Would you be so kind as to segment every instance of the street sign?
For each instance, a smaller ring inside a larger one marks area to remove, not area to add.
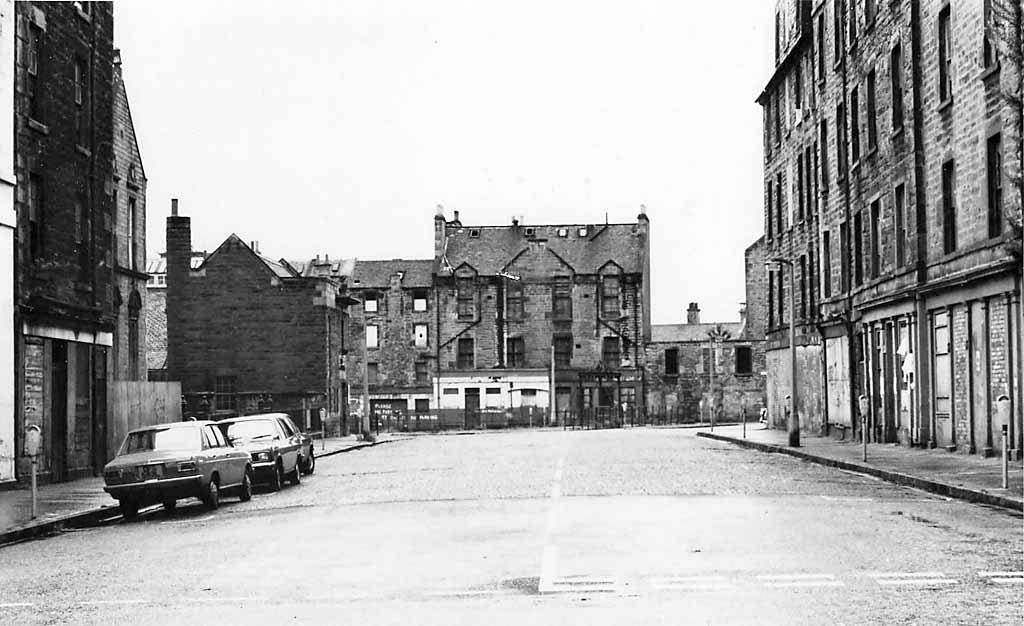
[[[327,417],[327,409],[323,407],[322,406],[319,410],[319,416],[321,421],[325,420]]]

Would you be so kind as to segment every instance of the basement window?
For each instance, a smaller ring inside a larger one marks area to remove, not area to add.
[[[528,237],[534,237],[535,235],[535,228],[531,227],[525,229],[525,236]]]
[[[468,235],[472,238],[479,238],[481,233],[480,229],[471,229]]]

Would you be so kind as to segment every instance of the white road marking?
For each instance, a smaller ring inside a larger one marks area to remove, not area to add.
[[[990,577],[1020,577],[1024,578],[1024,571],[991,571],[989,572],[979,572],[979,576]]]
[[[726,580],[724,576],[714,575],[708,576],[677,576],[657,577],[651,579],[652,584],[679,583],[689,583],[722,582]]]
[[[867,502],[874,501],[874,498],[870,497],[840,497],[824,495],[819,496],[824,499],[829,501],[846,502]]]
[[[882,572],[870,573],[865,573],[866,576],[874,578],[915,578],[913,577],[938,578],[945,577],[945,573],[941,572],[929,571],[931,572],[896,572],[886,573]]]
[[[904,585],[929,585],[952,584],[958,583],[960,581],[954,579],[936,578],[912,579],[904,578],[902,579],[880,579],[877,581],[879,585],[887,586]]]
[[[426,595],[430,597],[449,597],[472,596],[486,596],[498,594],[500,590],[470,590],[460,590],[440,591],[428,592]]]
[[[1024,583],[1024,578],[1017,577],[1013,578],[992,577],[988,580],[995,583]]]
[[[757,580],[768,581],[808,580],[827,579],[833,579],[836,577],[832,574],[822,574],[801,573],[797,574],[783,574],[761,575],[756,576]]]
[[[151,602],[150,600],[142,599],[115,599],[113,600],[100,600],[80,601],[76,604],[83,605],[118,605],[141,604],[147,604]]]
[[[816,580],[802,580],[780,581],[768,581],[764,582],[765,586],[778,588],[809,587],[838,587],[845,586],[844,582],[839,580],[820,579]]]
[[[0,608],[18,608],[29,607],[34,606],[34,603],[24,602],[14,602],[10,603],[0,603]]]
[[[167,520],[160,523],[167,524],[185,524],[203,522],[211,520],[217,516],[211,514],[207,516],[192,519],[172,520]]]

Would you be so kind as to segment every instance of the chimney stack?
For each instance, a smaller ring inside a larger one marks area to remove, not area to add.
[[[687,311],[687,324],[700,324],[700,310],[697,302],[690,302]]]
[[[454,210],[453,213],[453,222],[458,223],[461,227],[460,216],[459,218],[460,213],[459,210]]]
[[[171,215],[174,216],[178,216],[178,199],[176,198],[172,198],[171,201]]]
[[[746,302],[741,302],[739,310],[740,320],[741,324],[746,324],[747,318],[747,306]]]
[[[166,218],[166,289],[167,365],[169,380],[184,380],[185,373],[185,364],[182,359],[182,344],[188,307],[186,302],[188,281],[192,255],[191,242],[191,222],[188,216],[179,216],[177,199],[172,199],[172,214]]]

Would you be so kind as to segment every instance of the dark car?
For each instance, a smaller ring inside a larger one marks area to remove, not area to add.
[[[159,502],[168,510],[174,509],[179,498],[198,497],[213,510],[218,507],[221,495],[234,493],[244,502],[252,497],[252,471],[249,454],[234,447],[212,421],[190,421],[178,423],[162,424],[134,430],[128,433],[115,458],[104,467],[105,491],[118,500],[125,519],[134,517],[141,506]]]
[[[302,475],[312,473],[315,466],[312,441],[308,436],[300,432],[286,413],[269,413],[225,419],[217,422],[226,437],[234,446],[245,450],[249,453],[256,483],[267,484],[276,492],[286,480],[298,485]]]

